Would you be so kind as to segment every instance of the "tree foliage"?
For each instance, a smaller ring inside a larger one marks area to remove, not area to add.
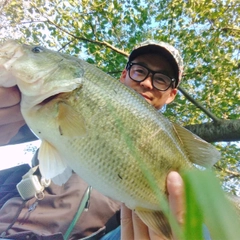
[[[72,0],[66,1],[56,0],[50,1],[36,0],[8,1],[1,1],[0,12],[0,37],[2,41],[8,38],[15,38],[22,42],[40,45],[80,57],[97,66],[115,77],[119,77],[121,70],[125,67],[127,55],[136,44],[149,38],[169,42],[180,50],[184,59],[185,67],[184,79],[181,85],[180,93],[172,104],[167,107],[165,114],[171,121],[180,123],[207,140],[213,139],[214,144],[222,151],[222,161],[216,165],[217,174],[222,180],[228,191],[236,191],[236,185],[240,175],[240,167],[238,162],[240,158],[240,148],[236,141],[240,141],[240,101],[239,82],[240,64],[239,59],[240,51],[239,47],[240,25],[240,5],[238,1],[232,0],[199,0],[195,1],[177,0],[144,0],[140,1],[132,0],[112,0],[108,1]]]

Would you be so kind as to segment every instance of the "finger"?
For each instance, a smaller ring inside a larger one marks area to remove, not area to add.
[[[133,240],[134,238],[133,226],[132,217],[132,211],[129,209],[123,204],[122,203],[121,210],[121,239],[123,240],[130,239],[128,240]]]
[[[2,87],[0,87],[0,108],[6,107],[13,106],[19,103],[21,98],[19,89],[15,86],[15,87],[6,88]]]
[[[25,123],[25,121],[18,121],[20,122],[16,122],[9,124],[1,126],[0,127],[0,145],[3,145],[8,144],[11,139],[17,134],[19,130]]]
[[[23,119],[20,109],[20,105],[18,104],[11,107],[1,108],[0,109],[0,125],[3,125],[20,121],[24,120]]]
[[[137,240],[144,239],[142,240],[147,239],[145,240],[150,239],[149,236],[149,230],[148,228],[138,216],[133,210],[132,212],[133,227],[134,235],[134,239]]]
[[[185,207],[184,188],[184,184],[182,179],[180,175],[176,172],[173,171],[169,173],[167,177],[167,188],[169,195],[169,197],[168,195],[170,209],[171,209],[179,224],[182,225],[184,221]]]

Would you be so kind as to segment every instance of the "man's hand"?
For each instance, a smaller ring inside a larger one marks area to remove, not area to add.
[[[13,137],[17,134],[19,130],[25,123],[25,122],[20,111],[20,99],[21,101],[20,93],[17,87],[15,85],[14,87],[6,88],[0,87],[0,145],[4,145],[8,143],[11,139]]]
[[[160,236],[159,236],[146,226],[141,220],[133,211],[129,209],[122,203],[121,212],[121,240],[158,240],[164,239]],[[169,196],[169,205],[179,224],[182,225],[184,217],[184,188],[183,181],[180,175],[176,172],[173,171],[168,174],[167,179],[167,188]]]

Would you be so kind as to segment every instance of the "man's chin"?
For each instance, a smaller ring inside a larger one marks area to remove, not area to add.
[[[153,105],[152,101],[148,98],[144,97],[143,98],[151,105]]]

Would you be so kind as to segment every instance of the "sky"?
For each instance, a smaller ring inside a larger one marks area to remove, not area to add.
[[[20,144],[12,145],[1,147],[0,148],[0,170],[10,168],[20,164],[27,163],[30,165],[31,165],[31,160],[33,156],[33,152],[29,151],[26,150],[35,146],[38,147],[39,147],[41,142],[39,141],[33,141],[35,142],[31,142]]]

